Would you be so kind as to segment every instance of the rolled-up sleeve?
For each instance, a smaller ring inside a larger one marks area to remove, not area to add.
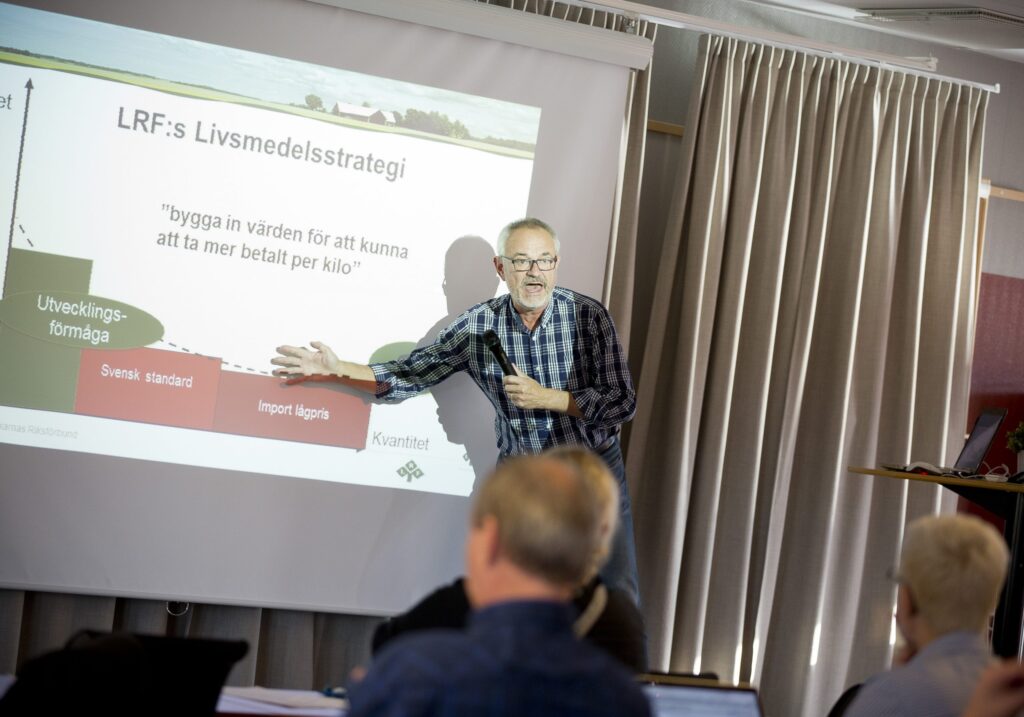
[[[375,397],[388,402],[398,402],[414,396],[439,383],[457,371],[464,370],[468,363],[468,338],[464,321],[458,319],[441,331],[433,344],[413,350],[407,357],[391,361],[369,364],[377,383]]]
[[[636,405],[635,393],[628,365],[611,317],[603,307],[598,307],[592,314],[586,327],[583,359],[586,363],[588,381],[586,385],[571,392],[587,426],[612,429],[632,419],[635,413]]]

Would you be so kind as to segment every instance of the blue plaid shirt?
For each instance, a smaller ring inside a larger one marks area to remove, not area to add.
[[[571,629],[572,615],[567,604],[523,601],[493,605],[472,614],[467,630],[432,630],[409,634],[393,641],[380,652],[365,679],[351,687],[349,717],[633,717],[648,717],[651,709],[641,689],[624,668],[599,649],[576,638]]]
[[[529,332],[507,294],[469,308],[440,333],[434,344],[415,350],[403,359],[370,365],[377,381],[376,397],[389,401],[400,401],[415,395],[459,371],[466,371],[492,402],[496,410],[495,429],[499,453],[503,456],[538,453],[554,445],[582,445],[597,450],[618,433],[619,426],[633,417],[635,410],[635,394],[625,357],[609,313],[598,301],[558,286],[533,331]],[[571,392],[583,418],[551,411],[519,409],[508,398],[502,384],[502,370],[483,341],[482,334],[489,329],[496,332],[512,364],[545,387]]]

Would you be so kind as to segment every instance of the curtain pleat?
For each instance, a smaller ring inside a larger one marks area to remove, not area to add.
[[[0,674],[16,672],[18,666],[28,659],[59,648],[79,630],[122,631],[145,634],[248,641],[249,653],[234,668],[226,680],[229,685],[261,685],[299,689],[319,688],[343,682],[353,667],[368,664],[370,642],[373,631],[382,619],[377,617],[315,613],[301,611],[201,604],[193,605],[180,616],[172,617],[168,612],[168,603],[161,601],[8,590],[0,590]]]
[[[613,216],[606,275],[604,302],[613,317],[622,345],[628,346],[632,319],[641,187],[646,142],[651,69],[650,65],[646,70],[632,72],[625,118],[619,177]],[[647,23],[643,29],[643,36],[654,42],[657,26]]]
[[[169,618],[166,603],[157,601],[137,599],[126,600],[122,599],[116,601],[113,629],[119,631],[152,634],[168,634]]]
[[[254,662],[256,667],[254,683],[262,685],[272,682],[279,687],[289,689],[306,689],[315,684],[316,652],[315,648],[316,634],[316,617],[314,613],[279,609],[261,611],[261,619],[258,631],[258,653]],[[240,684],[253,684],[253,682],[244,682]]]
[[[113,623],[115,611],[115,599],[110,597],[82,596],[52,593],[31,593],[25,593],[22,611],[21,632],[18,658],[22,659],[62,647],[70,636],[82,630],[109,630]]]
[[[628,454],[628,474],[640,477],[634,490],[638,548],[653,667],[681,672],[713,671],[725,679],[758,683],[769,714],[823,714],[846,686],[884,668],[890,658],[895,587],[883,577],[895,560],[906,520],[954,507],[953,495],[936,487],[851,475],[846,466],[925,457],[945,461],[963,443],[977,275],[977,205],[986,92],[940,81],[722,38],[705,38],[701,45],[673,211],[665,238],[638,388],[638,408]]]
[[[0,674],[9,674],[15,671],[15,667],[19,662],[18,657],[22,635],[22,619],[26,595],[25,591],[0,590]]]

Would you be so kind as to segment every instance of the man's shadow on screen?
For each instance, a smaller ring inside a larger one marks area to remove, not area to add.
[[[494,429],[494,409],[483,393],[466,373],[458,372],[433,388],[431,392],[437,404],[438,420],[450,442],[463,445],[466,451],[463,457],[471,465],[478,480],[492,469],[496,461],[496,447]],[[494,297],[499,284],[499,278],[493,268],[494,249],[487,241],[477,236],[464,236],[455,240],[446,252],[442,288],[446,297],[447,315],[436,322],[418,343],[417,347],[432,344],[440,331],[468,308]]]
[[[429,390],[437,405],[438,420],[449,442],[464,446],[463,458],[473,470],[477,481],[493,469],[497,456],[494,428],[495,411],[489,401],[466,373],[458,372]],[[446,300],[447,314],[436,322],[414,346],[418,348],[433,343],[439,332],[468,308],[494,297],[499,284],[499,278],[493,268],[494,247],[479,236],[464,236],[454,240],[446,252],[442,287]],[[414,345],[410,342],[396,342],[378,348],[369,358],[369,362],[387,361],[406,355]],[[354,396],[368,403],[381,404],[386,402],[343,384],[328,383],[314,385]],[[313,390],[313,385],[302,384],[303,389]]]

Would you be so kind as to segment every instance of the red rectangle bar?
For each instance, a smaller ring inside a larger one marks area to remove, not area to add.
[[[279,378],[226,371],[222,375],[213,429],[221,432],[359,449],[365,448],[370,410],[369,400],[323,384],[307,384],[287,385]]]
[[[142,348],[126,350],[82,350],[75,404],[75,413],[189,428],[208,429],[212,427],[221,370],[221,360],[196,355],[155,349]]]

